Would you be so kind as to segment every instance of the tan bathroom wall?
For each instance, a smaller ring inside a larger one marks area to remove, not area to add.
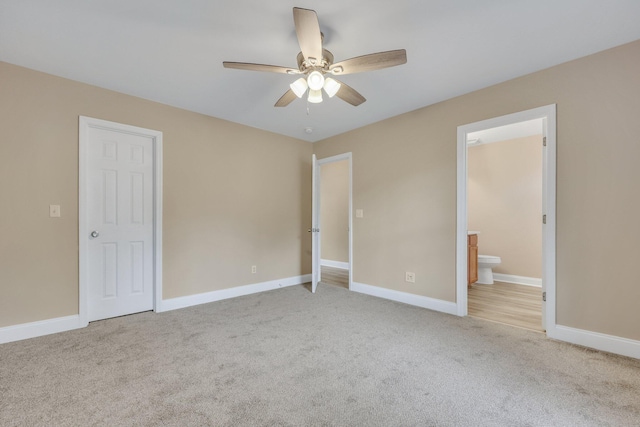
[[[640,205],[637,188],[640,181],[640,72],[640,41],[636,41],[379,122],[314,144],[314,151],[320,158],[352,151],[352,164],[354,209],[364,209],[364,218],[353,218],[353,281],[449,301],[457,299],[455,286],[457,126],[551,104],[557,104],[557,293],[557,324],[640,341],[640,289],[636,265],[640,255],[640,223],[637,219]],[[416,284],[404,283],[404,271],[416,272]]]
[[[0,62],[0,293],[0,327],[78,314],[78,116],[83,115],[162,131],[164,136],[163,283],[164,299],[200,293],[310,273],[309,233],[312,145],[306,142],[255,129]],[[49,218],[49,204],[61,204],[61,218]],[[257,274],[251,274],[251,265],[258,265]]]
[[[344,160],[323,164],[320,168],[321,179],[320,200],[321,222],[320,226],[321,232],[321,259],[348,263],[348,231],[349,209],[348,205],[349,199],[348,184],[349,161]]]
[[[480,232],[478,238],[479,254],[501,256],[502,263],[492,271],[498,273],[535,278],[542,278],[542,135],[538,135],[504,141],[475,145],[468,148],[467,162],[468,166],[468,229]]]

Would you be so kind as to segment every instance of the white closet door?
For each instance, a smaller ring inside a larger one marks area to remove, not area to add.
[[[145,311],[153,309],[153,158],[153,141],[150,137],[117,130],[91,127],[88,132],[87,205],[88,245],[88,320],[91,321]]]

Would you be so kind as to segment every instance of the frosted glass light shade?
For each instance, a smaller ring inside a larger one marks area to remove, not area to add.
[[[325,80],[323,74],[318,71],[312,71],[307,78],[308,87],[312,90],[321,90],[323,87]]]
[[[341,86],[341,84],[335,80],[331,78],[326,78],[325,81],[324,85],[324,89],[327,94],[330,98],[334,96],[337,93]]]
[[[321,90],[316,90],[310,89],[309,92],[308,101],[312,103],[321,103],[323,99],[322,98],[322,94]]]
[[[291,84],[290,85],[291,90],[293,91],[298,98],[302,97],[306,91],[308,86],[307,81],[303,78],[299,78]]]

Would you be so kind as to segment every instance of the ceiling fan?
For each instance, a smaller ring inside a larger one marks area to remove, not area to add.
[[[290,89],[276,102],[275,107],[285,107],[297,98],[301,98],[308,91],[308,101],[312,103],[322,102],[322,89],[330,97],[336,96],[355,107],[367,101],[359,92],[330,76],[336,76],[380,69],[400,65],[407,62],[406,51],[402,49],[375,53],[349,59],[335,63],[333,54],[322,46],[323,39],[316,12],[312,10],[294,7],[293,14],[296,33],[301,50],[297,57],[298,68],[294,68],[241,62],[222,62],[225,68],[281,73],[305,76],[299,78],[290,85]]]

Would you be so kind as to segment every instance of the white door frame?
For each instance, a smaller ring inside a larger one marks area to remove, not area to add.
[[[312,223],[310,231],[312,238],[312,269],[311,292],[315,293],[318,284],[320,280],[321,271],[320,262],[320,239],[318,223],[320,197],[319,194],[319,173],[320,169],[318,164],[316,155],[312,153]]]
[[[352,152],[341,154],[317,160],[317,166],[315,181],[315,196],[318,200],[314,200],[313,207],[315,211],[315,218],[317,218],[317,227],[314,223],[313,227],[319,228],[320,232],[318,237],[320,241],[322,230],[320,210],[320,201],[321,175],[320,171],[322,165],[347,160],[348,162],[348,195],[349,199],[348,206],[349,213],[348,222],[348,260],[349,264],[348,287],[351,291],[353,280],[353,257],[352,244],[353,216],[352,201],[353,197],[352,188]],[[318,262],[318,278],[321,279],[320,270],[320,266]],[[312,254],[312,256],[320,257],[320,249],[318,254]],[[318,243],[319,250],[322,244]]]
[[[542,262],[543,266],[542,277],[543,288],[546,293],[546,306],[543,302],[543,319],[548,335],[552,335],[555,331],[556,323],[556,104],[545,106],[457,127],[457,220],[456,243],[456,291],[457,316],[467,316],[467,229],[468,225],[467,210],[467,134],[478,131],[535,119],[543,119],[543,135],[546,139],[546,145],[543,149],[543,191],[542,212],[546,217],[546,225],[543,225],[542,248]]]
[[[79,222],[79,318],[82,326],[88,326],[88,237],[89,233],[87,213],[87,194],[88,188],[87,181],[89,130],[93,128],[115,131],[147,137],[152,140],[153,152],[153,210],[154,214],[153,231],[153,267],[154,311],[160,311],[162,296],[162,147],[163,132],[88,117],[79,116],[79,196],[78,206]]]

